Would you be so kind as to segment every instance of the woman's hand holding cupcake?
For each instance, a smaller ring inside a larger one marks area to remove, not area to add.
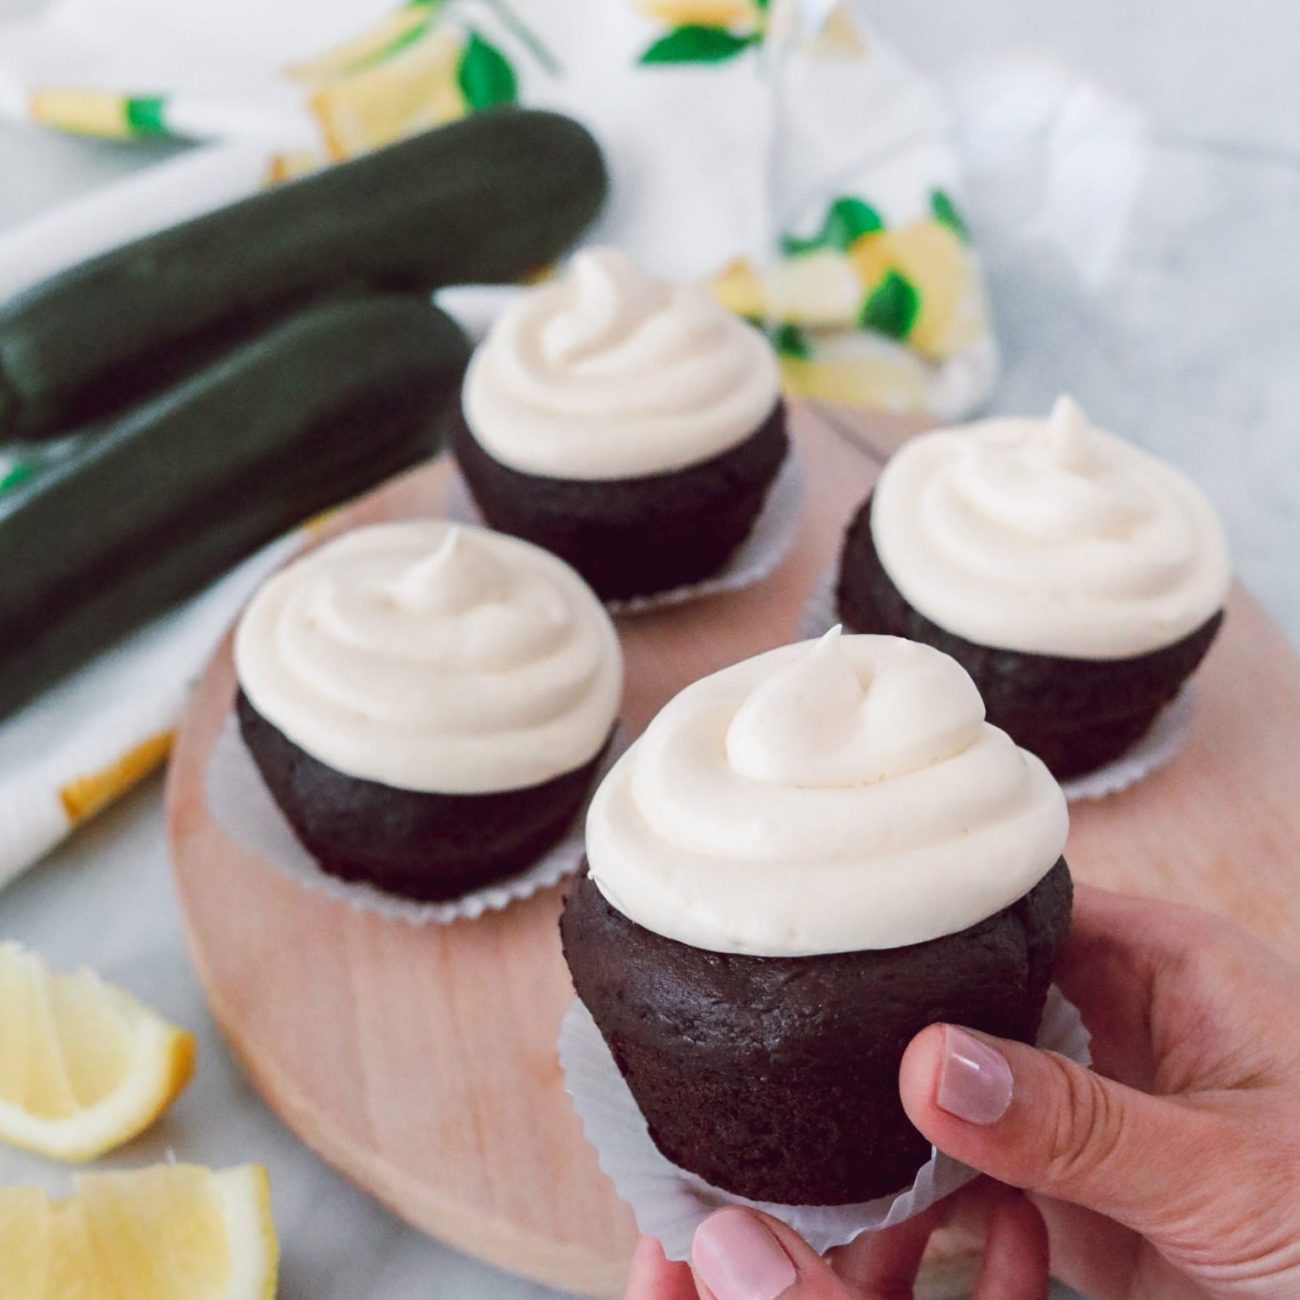
[[[1300,1295],[1300,1207],[1293,1192],[1300,1159],[1300,970],[1265,951],[1241,929],[1193,909],[1080,887],[1071,932],[1057,964],[1057,976],[1092,1028],[1098,1074],[1027,1046],[941,1024],[918,1033],[902,1061],[898,1085],[908,1117],[940,1149],[1003,1182],[1029,1191],[1046,1221],[1052,1271],[1095,1300],[1253,1300]],[[628,1300],[872,1300],[909,1295],[925,1243],[943,1212],[960,1221],[978,1220],[990,1235],[983,1296],[1022,1300],[1045,1296],[1049,1252],[1041,1225],[1024,1199],[985,1182],[899,1228],[867,1237],[820,1260],[785,1226],[744,1210],[725,1209],[707,1221],[697,1233],[693,1266],[666,1263],[654,1243],[643,1243],[632,1269]]]
[[[853,1205],[904,1192],[930,1160],[930,1143],[907,1121],[897,1093],[898,1063],[914,1034],[938,1018],[1034,1042],[1049,989],[1053,957],[1069,924],[1071,886],[1062,853],[1067,831],[1066,802],[1042,763],[985,722],[980,697],[960,665],[931,648],[889,637],[841,636],[836,629],[818,642],[781,647],[697,681],[670,701],[604,779],[586,818],[589,871],[571,889],[560,928],[576,991],[601,1032],[662,1156],[724,1192],[788,1206]]]

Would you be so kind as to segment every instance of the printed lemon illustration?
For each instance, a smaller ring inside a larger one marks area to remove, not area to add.
[[[398,50],[386,61],[372,65],[320,88],[311,98],[311,108],[317,118],[331,156],[345,159],[408,135],[464,116],[468,105],[456,78],[462,50],[458,32],[444,27]]]
[[[697,26],[726,27],[757,23],[761,15],[761,7],[752,0],[637,0],[637,8],[646,16],[671,27]]]
[[[862,311],[862,324],[905,341],[924,355],[937,360],[951,355],[981,336],[985,328],[984,307],[980,285],[967,246],[951,225],[929,218],[894,229],[864,232],[852,242],[847,253],[868,296]]]
[[[727,63],[760,43],[766,23],[767,0],[637,0],[637,6],[644,15],[667,29],[641,53],[638,62],[644,65],[706,65]]]
[[[82,1175],[71,1197],[53,1202],[37,1189],[0,1189],[0,1295],[7,1300],[97,1300],[129,1296],[135,1300],[273,1300],[276,1291],[279,1251],[270,1209],[269,1186],[264,1168],[249,1166],[218,1172],[179,1164],[129,1172]]]
[[[867,52],[867,43],[845,4],[841,3],[833,7],[808,50],[815,57],[847,59],[864,57]]]
[[[926,411],[928,403],[926,364],[902,344],[860,331],[820,338],[806,356],[797,355],[788,347],[782,350],[781,366],[785,391],[793,395],[903,414]]]
[[[40,958],[14,943],[0,944],[0,1140],[58,1159],[77,1161],[93,1159],[127,1142],[152,1124],[182,1091],[193,1075],[195,1052],[194,1036],[172,1025],[125,993],[85,970],[66,974],[50,973]]]
[[[763,319],[766,315],[766,303],[763,282],[758,270],[750,260],[742,257],[736,259],[724,266],[708,286],[716,299],[722,306],[741,316],[753,319]]]
[[[424,24],[345,75],[325,79],[308,101],[331,157],[346,158],[459,118],[468,113],[518,101],[518,81],[514,69],[502,52],[476,32],[448,25],[436,25],[426,17]]]
[[[310,60],[291,65],[284,70],[290,79],[316,85],[350,76],[364,69],[387,61],[403,48],[423,36],[430,27],[433,5],[422,1],[406,4],[387,15],[366,31]]]
[[[166,122],[167,100],[158,96],[129,96],[93,87],[38,87],[29,94],[27,108],[29,118],[42,125],[68,132],[118,139],[164,137],[172,134]]]
[[[838,249],[825,248],[790,257],[774,264],[763,276],[769,314],[772,318],[804,326],[829,328],[850,327],[856,323],[862,300],[862,290],[852,261]]]
[[[853,261],[837,249],[825,248],[797,254],[760,269],[747,259],[733,260],[711,283],[713,294],[721,304],[740,315],[753,319],[785,322],[812,328],[850,328],[857,325],[864,294]]]

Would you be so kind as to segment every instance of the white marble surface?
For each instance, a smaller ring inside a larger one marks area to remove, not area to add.
[[[1294,576],[1300,524],[1300,367],[1297,363],[1300,313],[1300,87],[1300,29],[1291,0],[1157,0],[1139,7],[1116,0],[1074,0],[1049,6],[1018,0],[955,5],[932,0],[906,6],[863,0],[863,6],[917,61],[936,70],[971,54],[1012,49],[1045,51],[1129,95],[1149,113],[1159,145],[1120,276],[1100,298],[1081,293],[1050,259],[992,246],[991,282],[1008,363],[997,406],[1042,410],[1060,387],[1072,387],[1095,414],[1184,465],[1204,482],[1225,514],[1241,572],[1295,640],[1300,640],[1300,594]],[[168,875],[158,782],[154,779],[0,897],[0,936],[22,939],[62,964],[85,960],[199,1032],[199,1077],[161,1127],[114,1158],[131,1165],[166,1155],[220,1165],[254,1159],[269,1164],[284,1252],[284,1300],[412,1300],[429,1297],[524,1299],[555,1294],[493,1272],[408,1230],[313,1158],[266,1110],[241,1076],[208,1016],[187,959]],[[4,126],[0,130],[0,227],[140,165],[160,151],[90,143]],[[0,1182],[66,1187],[66,1170],[0,1149]],[[34,9],[38,0],[0,0],[0,19]]]

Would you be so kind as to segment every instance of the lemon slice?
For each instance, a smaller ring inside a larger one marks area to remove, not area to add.
[[[52,1202],[35,1189],[0,1189],[0,1295],[6,1300],[272,1300],[276,1289],[279,1249],[271,1216],[268,1179],[261,1166],[246,1166],[220,1172],[178,1164],[128,1172],[82,1175],[69,1198]]]
[[[0,1139],[47,1156],[72,1161],[90,1160],[127,1142],[153,1123],[185,1087],[194,1072],[194,1036],[173,1026],[123,992],[84,970],[69,974],[51,974],[40,958],[14,943],[0,944]]]
[[[46,1196],[35,1188],[0,1189],[0,1295],[9,1300],[45,1300],[50,1252],[52,1211]]]

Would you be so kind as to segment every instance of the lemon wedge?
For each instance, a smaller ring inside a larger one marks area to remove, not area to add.
[[[36,1189],[0,1189],[0,1294],[7,1300],[225,1300],[271,1300],[275,1296],[279,1251],[270,1209],[269,1187],[265,1169],[251,1165],[220,1172],[179,1164],[125,1172],[81,1175],[71,1196],[55,1202]]]
[[[45,1300],[50,1252],[52,1211],[46,1196],[36,1188],[0,1189],[0,1295],[15,1300]]]
[[[194,1071],[195,1039],[87,970],[64,974],[50,972],[39,957],[14,943],[0,944],[0,1140],[55,1158],[73,1161],[91,1160],[129,1141],[155,1121],[187,1085]]]

